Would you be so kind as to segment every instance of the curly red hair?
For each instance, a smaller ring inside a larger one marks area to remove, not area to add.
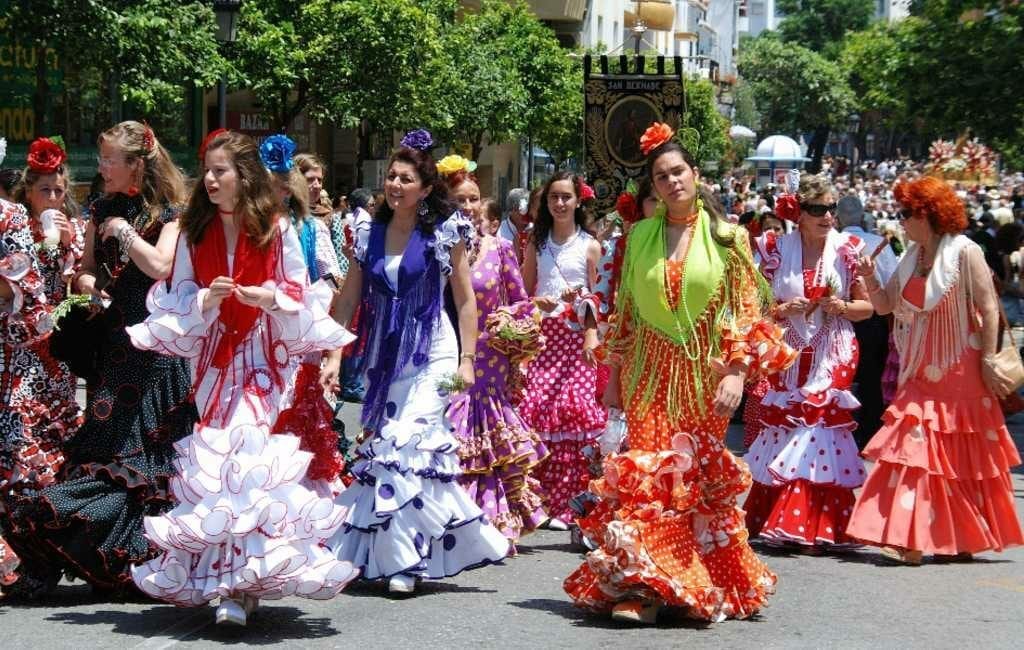
[[[925,216],[933,230],[939,235],[961,233],[967,226],[968,221],[964,204],[946,182],[933,177],[924,177],[913,181],[900,183],[894,188],[894,196],[904,209],[909,210],[913,216]]]
[[[449,189],[453,191],[466,181],[470,181],[477,185],[478,189],[480,187],[480,183],[476,176],[472,173],[464,170],[460,170],[444,177],[445,182]]]

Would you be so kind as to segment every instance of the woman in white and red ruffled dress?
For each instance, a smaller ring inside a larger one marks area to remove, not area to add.
[[[192,359],[195,397],[201,419],[191,436],[175,444],[179,455],[170,487],[180,504],[163,516],[145,518],[146,537],[164,553],[132,570],[133,581],[147,594],[183,606],[198,605],[220,598],[216,621],[244,625],[259,598],[294,596],[323,599],[334,597],[357,573],[350,563],[338,561],[321,543],[343,523],[345,510],[334,505],[325,486],[311,486],[306,475],[313,454],[299,450],[300,439],[291,433],[270,434],[282,405],[288,403],[298,367],[291,358],[318,349],[338,349],[354,338],[324,313],[323,285],[309,286],[302,248],[289,219],[283,215],[251,137],[229,132],[215,137],[206,149],[204,182],[198,185],[183,216],[172,281],[155,285],[147,301],[152,316],[127,330],[135,347]]]
[[[821,548],[853,543],[844,533],[855,498],[852,491],[864,481],[865,473],[852,432],[856,426],[852,413],[860,405],[850,391],[858,360],[858,347],[851,322],[867,318],[874,312],[854,269],[862,243],[858,238],[834,230],[834,191],[822,177],[804,173],[795,194],[781,197],[776,210],[798,221],[798,230],[780,238],[769,234],[758,242],[764,272],[770,280],[777,303],[774,314],[787,330],[785,341],[800,353],[797,362],[786,371],[771,377],[769,390],[762,400],[762,430],[745,457],[755,482],[744,506],[748,530],[772,543]]]

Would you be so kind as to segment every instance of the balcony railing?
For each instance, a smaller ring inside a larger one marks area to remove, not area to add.
[[[583,20],[586,8],[586,0],[528,0],[529,5],[540,20],[555,21],[569,21],[578,22]]]

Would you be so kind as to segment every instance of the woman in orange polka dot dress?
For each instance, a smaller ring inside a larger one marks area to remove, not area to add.
[[[762,269],[769,278],[776,301],[775,314],[786,329],[786,342],[799,351],[799,360],[786,372],[774,376],[762,401],[762,429],[745,457],[755,482],[745,504],[747,529],[774,544],[794,544],[806,549],[854,544],[844,533],[854,501],[853,489],[861,484],[866,474],[852,432],[856,426],[852,413],[860,404],[850,391],[858,360],[858,349],[852,323],[870,317],[874,311],[853,269],[863,244],[857,237],[834,230],[834,191],[822,176],[803,174],[794,193],[781,196],[777,208],[781,217],[798,220],[798,231],[777,238],[770,233],[757,244],[763,260]]]
[[[591,482],[590,489],[600,498],[596,508],[578,522],[585,535],[602,543],[563,584],[577,605],[625,621],[654,622],[661,607],[680,608],[686,616],[711,621],[755,615],[774,590],[776,577],[752,552],[737,499],[750,485],[749,471],[725,447],[724,436],[730,415],[739,405],[745,379],[779,370],[792,362],[793,352],[780,341],[781,331],[762,319],[762,306],[768,303],[767,289],[752,261],[748,243],[715,209],[698,197],[698,172],[692,155],[671,138],[669,127],[654,125],[644,136],[647,169],[664,204],[652,218],[636,223],[629,235],[616,303],[617,321],[607,341],[613,370],[604,400],[610,406],[624,406],[628,427],[628,451],[605,459],[603,477]]]

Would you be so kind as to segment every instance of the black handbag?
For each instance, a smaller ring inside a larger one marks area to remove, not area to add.
[[[87,306],[76,305],[57,323],[49,338],[49,349],[52,357],[65,363],[73,374],[91,384],[99,379],[98,364],[99,352],[106,335],[105,312],[95,312]]]

